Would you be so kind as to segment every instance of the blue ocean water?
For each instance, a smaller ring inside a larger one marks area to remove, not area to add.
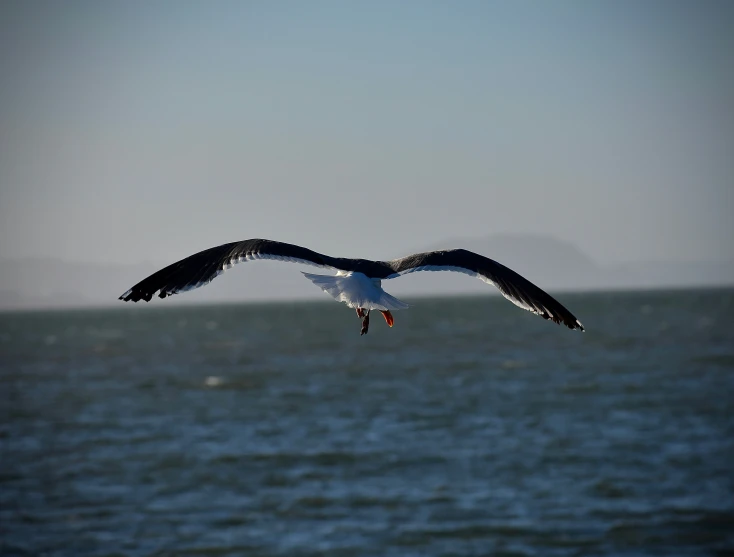
[[[332,302],[171,308],[165,301],[108,310],[0,313],[0,551],[1,555],[93,556],[203,555],[356,556],[510,555],[519,556],[622,555],[734,555],[734,289],[562,294],[558,295],[588,328],[582,335],[546,322],[497,297],[412,300],[412,309],[396,313],[392,330],[375,314],[368,336],[359,337],[360,323],[352,310]]]

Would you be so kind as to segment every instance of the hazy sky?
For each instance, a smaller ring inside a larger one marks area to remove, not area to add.
[[[540,233],[572,242],[598,262],[734,258],[734,2],[617,1],[519,2],[110,2],[0,2],[0,256],[54,256],[81,261],[166,262],[220,243],[257,236],[290,241],[338,256],[389,258],[448,238],[508,233]]]

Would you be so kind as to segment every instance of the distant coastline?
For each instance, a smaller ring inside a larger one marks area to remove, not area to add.
[[[421,248],[426,250],[460,246],[490,257],[511,268],[546,290],[559,293],[616,291],[725,288],[734,285],[734,261],[684,262],[633,262],[615,265],[601,265],[570,243],[546,237],[526,235],[504,235],[485,238],[466,238]],[[114,307],[121,304],[116,297],[134,284],[172,261],[134,265],[81,263],[39,258],[10,259],[0,259],[0,310],[9,310]],[[326,300],[323,294],[300,275],[300,266],[277,262],[264,261],[240,265],[224,274],[211,285],[164,301],[169,306],[182,304],[259,303]],[[497,293],[489,285],[456,273],[418,273],[395,280],[390,293],[407,298],[466,296]]]

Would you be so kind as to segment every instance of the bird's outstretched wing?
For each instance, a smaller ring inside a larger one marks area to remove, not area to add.
[[[584,327],[576,317],[559,302],[547,293],[514,271],[491,259],[464,249],[455,249],[414,254],[403,258],[380,263],[393,271],[380,278],[390,279],[418,271],[455,271],[473,276],[497,287],[503,296],[519,307],[559,324],[564,324],[569,328],[584,331]]]
[[[299,263],[326,268],[338,268],[339,260],[296,245],[262,239],[252,239],[225,244],[202,251],[170,265],[149,276],[131,288],[119,297],[120,300],[136,302],[140,300],[150,301],[156,294],[162,298],[204,286],[237,263],[261,259],[285,261]]]

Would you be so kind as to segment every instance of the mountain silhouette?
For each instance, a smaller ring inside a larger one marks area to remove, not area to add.
[[[551,291],[574,290],[728,285],[734,284],[734,261],[692,262],[634,262],[611,266],[600,265],[572,244],[548,237],[532,235],[497,235],[484,238],[460,238],[417,248],[413,252],[462,247],[489,257],[516,271],[543,289]],[[134,265],[78,263],[52,259],[30,258],[7,259],[0,260],[0,309],[11,309],[108,306],[122,306],[117,297],[131,286],[172,261],[142,263]],[[259,261],[239,265],[220,276],[211,285],[165,300],[164,304],[238,301],[258,301],[327,298],[297,271],[312,268],[272,261]],[[458,273],[425,273],[407,275],[391,282],[387,288],[392,294],[406,297],[439,294],[497,294],[496,290],[482,282]],[[406,253],[386,254],[386,258],[403,257]]]

